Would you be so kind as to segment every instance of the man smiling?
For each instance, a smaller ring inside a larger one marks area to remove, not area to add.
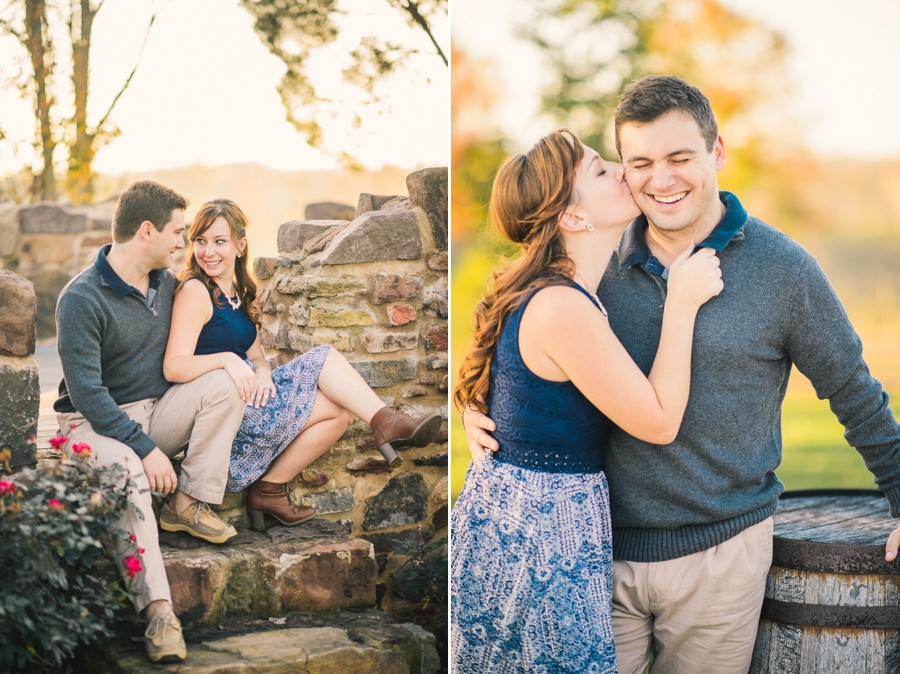
[[[179,622],[173,612],[171,595],[160,549],[150,490],[175,495],[163,508],[161,527],[171,531],[181,530],[213,543],[223,543],[237,532],[211,511],[207,503],[222,503],[232,441],[243,416],[244,403],[226,372],[219,370],[182,385],[170,386],[163,375],[163,358],[168,338],[176,281],[168,268],[176,251],[184,246],[184,211],[188,201],[170,189],[151,181],[141,181],[127,188],[119,198],[112,222],[113,243],[99,250],[95,263],[76,277],[62,290],[57,307],[58,348],[64,376],[54,408],[61,428],[69,433],[71,444],[86,443],[92,448],[91,459],[97,466],[116,465],[124,467],[133,484],[128,494],[129,506],[115,527],[127,534],[116,539],[118,559],[142,553],[143,567],[134,580],[136,610],[144,612],[150,624],[144,636],[148,655],[153,662],[182,660],[187,656]],[[187,448],[180,476],[176,476],[169,458]]]
[[[645,213],[628,227],[598,289],[613,330],[644,373],[649,372],[658,347],[669,265],[690,242],[719,251],[725,289],[701,308],[696,320],[689,403],[677,439],[667,446],[651,445],[614,429],[604,451],[604,470],[609,481],[614,559],[613,623],[620,674],[641,674],[652,660],[652,674],[734,674],[748,670],[772,554],[772,517],[783,486],[774,473],[781,460],[781,407],[793,363],[809,378],[821,398],[826,398],[890,502],[892,515],[900,516],[900,432],[880,383],[872,378],[862,357],[862,346],[829,282],[813,258],[791,239],[747,213],[735,195],[718,190],[716,173],[725,168],[725,147],[708,100],[700,91],[674,76],[650,76],[630,84],[623,93],[615,117],[617,145],[636,204]],[[472,453],[479,457],[481,445],[497,449],[490,420],[474,411],[466,411],[466,427]],[[886,559],[896,558],[900,528],[887,541]]]

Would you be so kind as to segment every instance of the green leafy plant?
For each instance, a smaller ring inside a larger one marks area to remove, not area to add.
[[[0,664],[3,671],[33,672],[66,671],[66,663],[79,645],[88,645],[104,635],[111,635],[117,612],[126,604],[131,590],[101,577],[95,571],[95,558],[102,554],[113,557],[117,540],[127,541],[134,553],[114,561],[123,566],[130,579],[142,571],[141,550],[134,536],[114,528],[128,504],[127,491],[135,487],[120,466],[93,468],[87,460],[92,450],[86,443],[77,443],[71,447],[75,460],[63,459],[55,466],[23,471],[12,478],[0,480]],[[9,473],[10,450],[0,451],[0,462]],[[50,442],[58,448],[69,440],[61,435]]]

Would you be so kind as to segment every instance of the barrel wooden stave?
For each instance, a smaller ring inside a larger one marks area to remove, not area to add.
[[[826,627],[775,622],[764,618],[760,621],[750,674],[900,674],[900,624],[894,629]],[[872,495],[848,494],[787,498],[781,501],[775,516],[776,547],[779,540],[806,541],[818,544],[868,546],[883,546],[897,522],[890,516],[886,500],[876,492]],[[893,573],[838,573],[791,569],[773,565],[768,575],[765,595],[767,599],[807,608],[824,607],[900,607],[900,576]]]

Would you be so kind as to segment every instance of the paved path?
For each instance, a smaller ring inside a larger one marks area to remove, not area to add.
[[[58,426],[52,406],[58,395],[58,387],[63,374],[57,351],[57,346],[55,341],[44,341],[37,344],[34,356],[39,368],[39,379],[41,396],[37,435],[37,451],[50,450],[48,440],[57,434]]]

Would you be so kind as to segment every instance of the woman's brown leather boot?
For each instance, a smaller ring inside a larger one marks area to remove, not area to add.
[[[299,506],[293,503],[289,494],[288,484],[279,484],[258,480],[249,486],[246,502],[253,530],[264,531],[264,513],[269,513],[286,526],[294,526],[315,516],[316,512],[314,508],[306,506]]]
[[[390,406],[386,406],[376,412],[369,424],[373,431],[375,444],[378,450],[393,468],[400,464],[402,460],[395,451],[398,448],[409,446],[423,447],[431,443],[440,430],[441,422],[441,415],[436,411],[422,417],[414,418]]]

